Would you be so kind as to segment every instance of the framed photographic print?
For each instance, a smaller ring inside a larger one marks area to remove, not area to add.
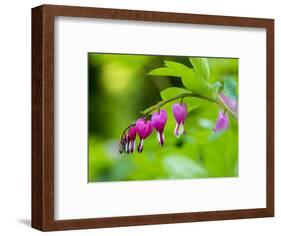
[[[43,5],[32,9],[32,227],[45,231],[154,224],[264,217],[274,216],[274,20],[266,19],[113,9]]]

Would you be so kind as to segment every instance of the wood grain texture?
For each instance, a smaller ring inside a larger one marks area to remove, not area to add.
[[[240,17],[217,16],[160,12],[141,11],[65,6],[43,5],[32,9],[32,227],[43,231],[92,228],[171,223],[249,218],[262,217],[269,217],[274,215],[274,21],[270,19],[244,18]],[[266,167],[267,171],[266,180],[266,208],[256,209],[242,209],[222,211],[147,215],[85,219],[65,220],[54,220],[54,100],[54,16],[84,17],[125,20],[146,21],[180,23],[233,26],[262,28],[266,28],[267,46],[267,84],[267,135],[267,162]]]
[[[42,161],[43,163],[42,142],[42,82],[43,78],[42,73],[43,67],[42,69],[43,64],[42,39],[43,25],[42,16],[43,14],[42,7],[32,11],[32,227],[36,228],[40,228],[43,223],[43,180],[42,176],[43,172],[43,168]]]
[[[266,154],[266,192],[267,190],[266,199],[266,205],[268,210],[273,217],[274,215],[274,21],[272,20],[270,24],[266,28],[266,75],[267,79],[266,84],[266,99],[267,97],[266,106]]]

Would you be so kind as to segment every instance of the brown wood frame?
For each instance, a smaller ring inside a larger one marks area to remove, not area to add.
[[[32,9],[32,227],[44,231],[109,227],[139,225],[171,223],[247,218],[266,217],[274,216],[274,19],[269,19],[247,18],[239,17],[204,15],[176,13],[141,11],[112,9],[48,5],[43,5]],[[242,209],[221,211],[186,213],[162,214],[85,219],[63,220],[54,220],[54,16],[84,17],[141,21],[167,22],[230,26],[266,28],[266,80],[266,88],[267,96],[266,107],[267,113],[266,150],[266,208],[252,209]]]

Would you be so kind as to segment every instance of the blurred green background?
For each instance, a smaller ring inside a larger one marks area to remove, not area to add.
[[[186,135],[177,139],[173,134],[175,125],[175,121],[171,112],[171,102],[164,107],[168,113],[169,118],[164,132],[165,136],[165,143],[163,147],[158,144],[155,131],[144,141],[144,151],[140,154],[136,151],[132,154],[119,154],[118,145],[120,137],[124,129],[139,118],[141,111],[161,101],[160,92],[165,89],[172,86],[183,87],[180,78],[159,77],[145,75],[150,71],[163,65],[165,60],[179,62],[188,66],[187,57],[169,56],[153,56],[88,53],[88,60],[88,127],[89,131],[88,164],[88,181],[116,181],[139,180],[173,179],[215,177],[231,177],[238,176],[238,123],[229,114],[230,126],[228,130],[215,134],[212,129],[215,125],[219,109],[217,105],[204,101],[196,108],[190,111],[185,124]],[[208,58],[211,75],[210,82],[223,81],[229,76],[238,82],[238,59],[216,58]],[[139,140],[137,137],[137,145]]]

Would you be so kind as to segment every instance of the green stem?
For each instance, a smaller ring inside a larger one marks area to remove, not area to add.
[[[169,99],[162,101],[155,105],[150,107],[141,113],[143,116],[144,117],[148,116],[149,115],[154,111],[167,104],[178,99],[181,99],[181,101],[186,97],[193,97],[209,101],[223,107],[224,108],[228,111],[236,118],[237,118],[237,116],[236,112],[232,111],[223,101],[220,97],[221,96],[217,96],[220,98],[217,100],[215,100],[198,94],[190,93],[185,93],[178,95]]]

